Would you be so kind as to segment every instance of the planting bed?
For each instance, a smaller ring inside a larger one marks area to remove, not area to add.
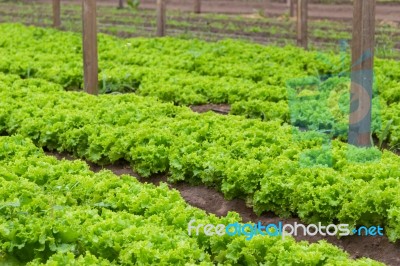
[[[213,15],[194,16],[178,12],[170,12],[170,31],[176,30],[180,37],[152,38],[121,38],[103,34],[98,37],[100,96],[93,96],[82,92],[82,41],[78,25],[79,9],[73,3],[62,9],[71,21],[63,20],[63,31],[9,23],[0,23],[0,187],[0,264],[15,265],[363,265],[400,265],[400,159],[398,155],[400,144],[400,62],[387,58],[375,58],[372,124],[374,147],[358,148],[346,144],[350,81],[348,48],[344,43],[339,51],[305,51],[292,45],[266,46],[245,41],[223,40],[212,42],[188,38],[194,33],[227,36],[239,33],[238,37],[272,39],[289,43],[294,21],[286,18],[254,19]],[[188,224],[192,218],[203,224],[262,222],[266,223],[347,224],[352,228],[379,225],[384,229],[384,236],[309,236],[287,237],[194,235],[188,234]],[[100,5],[100,29],[119,35],[139,36],[154,29],[154,16],[148,11],[111,10]],[[3,20],[45,26],[50,25],[49,8],[46,4],[2,3]],[[331,36],[331,32],[342,31],[342,22],[312,25],[313,39],[323,43],[340,39]],[[397,25],[380,24],[377,56],[396,57],[396,52],[389,53],[382,46],[387,36],[396,41],[400,36]],[[349,35],[347,27],[341,38]],[[127,29],[133,19],[132,30]]]

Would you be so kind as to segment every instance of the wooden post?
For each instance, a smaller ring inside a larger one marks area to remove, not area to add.
[[[289,3],[289,15],[290,17],[294,17],[294,1],[296,0],[287,0],[289,1],[288,5]]]
[[[119,0],[119,3],[118,7],[119,9],[123,9],[124,7],[124,0]]]
[[[200,14],[201,12],[201,0],[194,0],[194,13]]]
[[[349,120],[349,130],[348,143],[360,147],[367,147],[372,145],[371,140],[371,118],[373,83],[373,75],[375,32],[375,10],[376,0],[354,0],[353,13],[353,26],[352,49],[351,87],[350,111]]]
[[[307,23],[307,12],[308,0],[298,0],[297,7],[297,44],[305,49],[307,49],[308,44]]]
[[[271,4],[271,0],[264,0],[264,8],[263,12],[264,11],[262,15],[265,17],[268,17],[268,13],[271,7],[270,4]]]
[[[84,75],[84,88],[87,93],[97,95],[98,93],[98,65],[97,42],[97,36],[96,13],[96,0],[82,0],[83,6],[83,53]]]
[[[166,7],[165,0],[157,0],[157,36],[161,37],[164,36],[165,36],[166,20]]]
[[[61,24],[61,13],[60,8],[61,10],[60,4],[60,0],[54,0],[52,1],[53,15],[53,27],[56,28],[60,28]]]

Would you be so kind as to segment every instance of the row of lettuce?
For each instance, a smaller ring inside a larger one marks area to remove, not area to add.
[[[154,39],[137,38],[124,40],[104,35],[99,35],[99,86],[103,92],[132,92],[144,96],[154,96],[164,101],[185,105],[191,105],[209,103],[227,103],[231,105],[231,113],[264,120],[277,120],[307,129],[327,132],[334,136],[346,137],[347,126],[350,78],[348,56],[305,51],[294,47],[279,48],[229,40],[212,43],[195,40],[181,40],[172,38]],[[2,57],[0,64],[0,72],[16,74],[23,78],[32,77],[41,78],[61,85],[68,90],[79,90],[83,87],[81,38],[79,34],[12,24],[0,24],[0,50]],[[397,104],[400,99],[400,63],[393,61],[376,59],[373,116],[375,135],[383,140],[389,140],[392,146],[399,144],[400,139],[399,130],[400,122],[393,116],[399,109]],[[381,135],[385,128],[390,125],[389,134]]]
[[[267,237],[257,236],[248,241],[244,237],[188,235],[187,224],[192,218],[204,224],[227,224],[239,221],[239,215],[230,212],[226,217],[218,218],[186,204],[177,191],[169,189],[165,183],[158,187],[148,184],[143,184],[130,176],[116,176],[108,170],[95,173],[90,171],[88,165],[81,161],[58,161],[55,157],[47,156],[28,139],[21,136],[0,137],[0,264],[5,265],[217,265],[258,265],[265,262],[276,265],[381,265],[380,263],[367,259],[351,260],[348,255],[339,249],[323,241],[316,244],[298,243],[291,238]]]
[[[171,181],[185,180],[192,183],[200,183],[216,187],[228,198],[242,197],[249,202],[257,213],[272,211],[284,217],[294,215],[309,223],[345,223],[355,226],[382,225],[390,240],[395,241],[400,238],[400,158],[389,151],[382,152],[376,149],[358,149],[336,140],[331,141],[327,135],[311,131],[303,132],[294,127],[274,121],[262,121],[235,116],[220,116],[212,113],[202,114],[193,113],[189,108],[161,102],[154,98],[137,96],[132,94],[91,96],[81,92],[67,92],[59,85],[36,79],[24,79],[11,75],[0,75],[0,134],[20,134],[33,140],[35,144],[62,152],[67,151],[96,163],[103,164],[112,163],[122,159],[130,162],[134,169],[143,176],[148,177],[155,173],[167,173]]]

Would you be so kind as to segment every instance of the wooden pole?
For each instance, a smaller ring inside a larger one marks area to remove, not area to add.
[[[119,9],[123,9],[124,7],[124,0],[119,0],[119,3],[118,7]]]
[[[289,2],[289,15],[290,17],[294,17],[294,1],[296,0],[288,0]]]
[[[271,7],[270,4],[271,4],[271,0],[264,0],[264,10],[263,15],[264,17],[268,17],[268,13]]]
[[[98,93],[98,65],[97,42],[97,36],[96,13],[96,0],[83,0],[83,40],[83,53],[84,75],[84,88],[87,93],[97,95]]]
[[[373,76],[375,33],[375,12],[376,0],[354,0],[353,13],[353,26],[352,49],[351,87],[350,111],[349,120],[349,130],[348,143],[360,147],[367,147],[372,145],[371,140],[371,120]]]
[[[164,36],[165,36],[166,20],[166,7],[165,0],[157,0],[157,36],[161,37]]]
[[[53,27],[56,28],[60,28],[61,24],[61,13],[60,0],[54,0],[52,1],[53,15]]]
[[[201,0],[194,0],[194,13],[200,14],[201,12]]]
[[[297,9],[297,44],[307,50],[308,44],[307,19],[308,15],[307,12],[308,0],[298,0]]]

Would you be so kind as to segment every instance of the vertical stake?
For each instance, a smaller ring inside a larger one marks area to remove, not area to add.
[[[354,0],[353,13],[353,26],[352,49],[351,85],[351,90],[348,143],[360,147],[368,147],[372,145],[371,140],[371,116],[373,88],[373,75],[375,32],[375,10],[376,0]]]
[[[307,16],[308,18],[307,12],[308,0],[298,0],[297,9],[297,44],[305,49],[307,49],[308,45],[308,41],[307,22]]]
[[[60,0],[54,0],[52,1],[53,15],[53,27],[56,28],[60,28],[61,24],[61,13]]]
[[[294,9],[294,1],[296,0],[287,0],[289,1],[288,5],[289,3],[289,15],[290,17],[294,17],[294,12],[295,14]]]
[[[82,13],[83,11],[83,54],[84,76],[84,89],[87,93],[97,95],[98,93],[98,65],[97,42],[97,36],[96,13],[96,0],[83,0]]]
[[[157,0],[157,36],[160,37],[165,36],[166,20],[166,7],[165,0]]]
[[[194,0],[194,13],[199,14],[201,13],[201,0]]]

